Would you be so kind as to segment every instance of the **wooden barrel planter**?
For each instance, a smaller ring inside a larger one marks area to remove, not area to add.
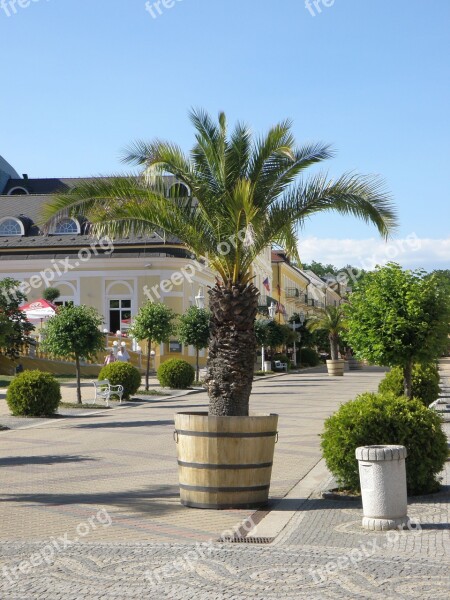
[[[326,360],[328,373],[331,376],[343,376],[344,374],[344,367],[345,363],[344,359],[339,359],[335,360]]]
[[[243,417],[220,417],[210,416],[206,413],[178,413],[175,417],[175,430],[174,434],[177,448],[181,503],[187,507],[212,509],[255,508],[267,504],[268,500],[275,444],[278,436],[277,430],[278,416],[274,414]]]
[[[357,370],[362,370],[362,368],[363,366],[361,361],[353,357],[352,357],[348,359],[349,365],[349,369],[350,371]]]

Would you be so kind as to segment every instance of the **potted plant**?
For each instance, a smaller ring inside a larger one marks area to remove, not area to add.
[[[342,306],[328,306],[317,314],[310,317],[308,324],[308,328],[312,331],[321,330],[327,333],[330,345],[330,351],[331,359],[326,361],[329,376],[344,376],[344,368],[345,360],[339,358],[339,343],[340,335],[344,329],[344,316]]]
[[[274,126],[264,137],[255,139],[248,128],[240,122],[229,134],[225,115],[221,113],[217,122],[201,110],[190,114],[196,131],[196,144],[188,156],[176,144],[159,141],[136,143],[125,157],[127,161],[144,167],[142,176],[94,180],[58,197],[46,214],[50,219],[59,213],[83,213],[90,219],[94,234],[121,237],[130,234],[152,235],[156,227],[180,239],[197,258],[207,257],[209,266],[217,275],[217,282],[208,292],[211,315],[206,384],[210,401],[208,413],[178,413],[175,422],[182,503],[188,506],[212,508],[255,507],[267,503],[278,418],[275,414],[249,415],[249,406],[256,350],[255,323],[259,292],[254,284],[253,263],[272,243],[283,245],[289,254],[298,259],[296,231],[313,213],[331,210],[360,217],[375,224],[381,234],[386,237],[395,223],[395,214],[389,199],[376,178],[346,174],[331,181],[318,174],[307,181],[302,177],[306,168],[331,157],[329,146],[315,144],[296,148],[289,121]],[[180,184],[168,195],[164,177],[171,174]]]

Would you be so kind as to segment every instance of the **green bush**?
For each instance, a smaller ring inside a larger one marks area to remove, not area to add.
[[[436,364],[432,364],[422,365],[418,364],[413,367],[412,386],[412,397],[421,401],[425,406],[429,406],[433,402],[439,397],[439,373]],[[384,379],[380,382],[378,390],[381,394],[391,392],[399,397],[404,395],[404,381],[402,369],[399,367],[394,367],[386,375]]]
[[[161,385],[173,389],[185,389],[190,387],[194,381],[195,377],[195,370],[188,362],[178,359],[171,359],[162,363],[158,369],[157,373],[157,377]]]
[[[122,385],[124,389],[123,399],[127,399],[139,389],[141,382],[141,375],[138,369],[129,363],[121,362],[114,362],[102,368],[97,379],[101,380],[108,379],[111,385]]]
[[[41,417],[53,415],[56,411],[61,400],[60,383],[49,373],[33,370],[35,371],[26,371],[16,376],[9,386],[6,397],[6,400],[12,414],[16,416],[26,416]]]
[[[300,348],[300,362],[301,366],[306,366],[313,367],[317,366],[321,363],[319,354],[312,348]]]
[[[440,415],[427,408],[419,400],[396,397],[393,393],[383,394],[364,393],[352,401],[342,405],[338,411],[326,420],[321,444],[324,458],[329,469],[337,479],[340,486],[352,490],[359,490],[358,464],[355,455],[356,448],[361,446],[399,444],[404,445],[409,453],[406,463],[408,494],[432,493],[440,487],[437,478],[445,463],[447,455],[447,438],[442,428]]]

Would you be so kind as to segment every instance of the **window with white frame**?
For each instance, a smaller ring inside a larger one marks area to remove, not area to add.
[[[10,217],[3,219],[0,223],[0,236],[21,236],[25,234],[23,225],[20,220],[15,218]]]
[[[67,235],[68,234],[76,234],[80,233],[80,227],[78,221],[72,218],[64,218],[59,221],[55,227],[54,233],[57,234]]]
[[[114,333],[119,330],[126,329],[131,324],[131,299],[110,299],[109,304],[109,331]]]

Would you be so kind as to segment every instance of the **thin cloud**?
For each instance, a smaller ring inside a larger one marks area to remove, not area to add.
[[[361,240],[309,237],[299,241],[299,251],[302,262],[308,263],[314,260],[320,262],[333,265],[339,268],[349,264],[358,268],[372,269],[378,264],[382,265],[390,261],[396,262],[407,268],[422,268],[428,271],[435,269],[445,269],[450,268],[450,239],[438,239],[420,238],[414,232],[404,238],[385,242],[379,239],[373,238]]]

